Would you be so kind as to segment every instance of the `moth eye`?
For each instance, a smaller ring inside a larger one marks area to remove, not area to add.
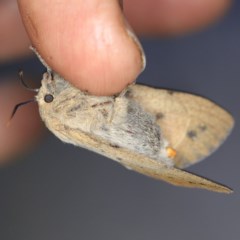
[[[51,103],[54,99],[53,95],[49,94],[46,94],[44,97],[44,101],[47,103]]]

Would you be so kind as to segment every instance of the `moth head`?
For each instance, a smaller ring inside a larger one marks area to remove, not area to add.
[[[53,72],[47,72],[43,74],[42,85],[36,97],[36,99],[38,103],[40,106],[44,104],[47,108],[47,105],[51,105],[58,97],[60,93],[64,91],[64,90],[67,86],[67,82],[60,76],[57,74]]]
[[[48,104],[53,102],[55,97],[54,86],[54,79],[51,73],[44,73],[42,81],[42,85],[36,97],[36,99],[39,105],[45,104],[48,103]]]
[[[60,93],[64,91],[68,86],[68,83],[60,76],[54,72],[50,70],[48,72],[44,73],[42,81],[42,85],[40,89],[36,89],[29,87],[27,83],[24,80],[23,75],[23,71],[21,70],[20,69],[19,74],[20,80],[23,86],[27,89],[31,91],[37,92],[37,94],[35,97],[35,99],[31,99],[17,104],[16,105],[13,110],[10,118],[6,125],[10,124],[12,118],[13,118],[17,111],[20,107],[32,102],[38,102],[40,113],[42,110],[44,104],[44,109],[49,112],[53,109],[51,105]]]

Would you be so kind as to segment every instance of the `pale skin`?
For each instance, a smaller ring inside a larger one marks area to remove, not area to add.
[[[54,0],[50,1],[44,0],[17,0],[21,16],[28,35],[21,24],[17,11],[15,0],[10,0],[0,3],[0,28],[1,32],[0,57],[1,61],[14,59],[16,57],[23,56],[29,53],[30,40],[50,66],[76,86],[91,93],[99,95],[110,95],[121,91],[129,84],[134,81],[141,72],[142,66],[141,56],[137,44],[126,33],[122,12],[122,4],[117,0]],[[173,36],[198,30],[212,23],[224,15],[231,4],[231,0],[152,0],[124,0],[124,11],[132,27],[138,35],[153,36]],[[35,106],[28,106],[23,110],[19,111],[10,130],[1,129],[0,140],[0,162],[4,163],[14,155],[27,148],[41,133],[41,125]],[[1,86],[0,92],[14,91],[13,95],[6,105],[0,120],[4,124],[12,109],[11,106],[30,97],[23,90],[18,87],[9,84],[9,86]]]

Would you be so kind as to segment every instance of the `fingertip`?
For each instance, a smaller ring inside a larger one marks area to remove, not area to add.
[[[118,0],[107,1],[109,0],[75,1],[77,0],[65,1],[54,0],[50,1],[44,0],[40,1],[34,0],[30,1],[26,0],[19,0],[19,4],[26,28],[33,43],[44,59],[52,68],[66,79],[82,90],[98,95],[111,95],[121,91],[125,87],[136,79],[142,69],[143,61],[141,47],[126,29],[126,25],[121,10]],[[58,16],[61,12],[61,17]],[[48,6],[44,8],[41,6]]]

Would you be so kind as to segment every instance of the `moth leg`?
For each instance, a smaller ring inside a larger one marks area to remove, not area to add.
[[[116,101],[120,99],[124,98],[124,96],[127,90],[125,88],[119,95],[118,97],[114,97],[113,99],[113,103],[110,110],[110,114],[109,123],[112,123],[115,113],[116,105]]]
[[[128,90],[128,87],[125,88],[125,89],[121,91],[117,97],[121,98],[122,96],[123,98]]]
[[[135,85],[135,80],[134,82],[130,84],[124,89],[116,96],[115,96],[113,100],[114,100],[111,111],[111,116],[109,122],[110,123],[112,122],[115,112],[115,108],[114,106],[116,102],[116,100],[120,98],[124,98],[125,96],[125,95],[131,86]]]
[[[105,101],[99,103],[93,104],[91,107],[96,109],[101,112],[104,117],[106,118],[109,123],[110,123],[113,117],[114,103],[114,99],[109,100]],[[110,109],[106,109],[105,107],[106,107],[111,104]],[[108,113],[109,111],[109,115]]]
[[[135,85],[136,83],[136,81],[133,82],[127,85],[127,87],[121,91],[117,97],[121,97],[120,98],[125,96],[125,95],[131,86]]]
[[[109,117],[108,122],[111,124],[113,120],[113,118],[115,114],[115,106],[114,108],[115,104],[115,99],[114,99],[110,108]]]

